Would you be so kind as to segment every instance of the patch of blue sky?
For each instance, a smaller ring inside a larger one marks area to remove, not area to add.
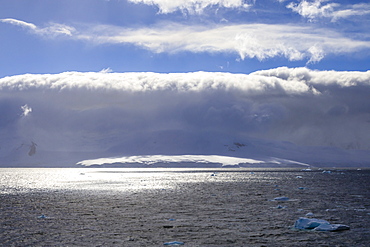
[[[187,1],[173,1],[170,7],[166,1],[105,0],[57,1],[36,0],[31,2],[12,0],[1,0],[0,18],[1,67],[0,77],[24,73],[55,73],[72,70],[81,71],[97,71],[108,67],[117,72],[134,71],[174,72],[199,71],[216,71],[246,73],[258,70],[284,66],[292,67],[305,66],[315,69],[352,70],[366,71],[369,67],[369,55],[370,49],[368,29],[369,25],[370,3],[360,2],[354,4],[350,1],[324,1],[318,0],[308,1],[269,1],[265,0],[249,1],[195,1],[198,5],[190,6]],[[215,43],[214,39],[221,39],[226,36],[240,39],[244,48],[236,47],[237,43],[222,47],[224,40]],[[309,57],[308,53],[316,49],[315,57]],[[276,47],[273,42],[280,42],[283,48]],[[311,40],[306,45],[304,40]],[[300,50],[300,45],[307,46]],[[33,24],[37,29],[32,29]]]

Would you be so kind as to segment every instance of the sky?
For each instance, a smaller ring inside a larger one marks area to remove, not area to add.
[[[367,71],[369,67],[369,55],[370,3],[366,1],[336,1],[316,0],[305,1],[275,0],[175,0],[171,1],[159,0],[62,0],[31,0],[1,0],[0,19],[1,68],[0,77],[28,73],[58,73],[68,71],[98,71],[109,68],[115,72],[149,71],[167,73],[197,71],[219,71],[237,73],[250,73],[258,70],[284,66],[291,67],[299,67],[306,66],[311,69]]]
[[[25,147],[31,149],[25,157],[30,160],[40,155],[40,150],[47,152],[82,152],[95,154],[80,159],[128,155],[142,155],[225,154],[226,147],[236,142],[250,143],[244,152],[226,154],[247,158],[256,154],[276,156],[306,162],[312,147],[336,148],[335,152],[357,150],[366,153],[364,160],[370,158],[370,70],[370,5],[369,1],[321,0],[172,0],[52,0],[0,0],[0,130],[1,134],[0,155],[8,163],[26,162],[17,153]],[[351,161],[352,153],[344,161]]]

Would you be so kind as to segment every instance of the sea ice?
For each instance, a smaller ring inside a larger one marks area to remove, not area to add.
[[[300,217],[295,223],[293,228],[305,230],[304,229],[308,230],[323,231],[337,231],[346,230],[350,229],[349,226],[340,224],[330,224],[328,221],[319,219],[312,219]]]

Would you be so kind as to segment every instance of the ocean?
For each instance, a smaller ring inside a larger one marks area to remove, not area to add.
[[[207,181],[218,174],[224,175],[216,178],[221,182],[240,181],[258,179],[268,179],[272,171],[276,172],[281,171],[287,172],[292,171],[300,171],[300,169],[290,168],[292,169],[283,168],[279,169],[267,168],[174,168],[0,168],[1,193],[16,193],[38,191],[75,190],[114,192],[125,191],[132,191],[146,189],[171,188],[177,184],[182,183],[194,183]],[[258,171],[258,176],[255,175]]]
[[[0,195],[1,225],[0,238],[2,246],[162,246],[167,243],[182,243],[187,246],[367,246],[370,241],[370,170],[317,170],[305,171],[297,169],[252,169],[228,168],[222,169],[194,168],[144,168],[138,169],[118,168],[0,168]],[[292,226],[301,217],[325,220],[333,224],[344,224],[349,226],[349,230],[334,232],[321,232],[310,230],[297,230]]]

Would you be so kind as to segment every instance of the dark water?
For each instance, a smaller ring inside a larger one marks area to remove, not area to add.
[[[177,241],[185,242],[185,246],[368,246],[370,239],[370,170],[334,170],[330,172],[271,169],[142,169],[0,169],[1,187],[0,201],[1,219],[0,241],[3,246],[163,246],[164,242]],[[331,223],[349,225],[351,230],[339,232],[323,232],[299,231],[291,228],[299,217],[306,217],[306,213],[312,213],[315,218],[327,220]],[[287,201],[273,201],[272,199],[283,196],[291,199]]]

